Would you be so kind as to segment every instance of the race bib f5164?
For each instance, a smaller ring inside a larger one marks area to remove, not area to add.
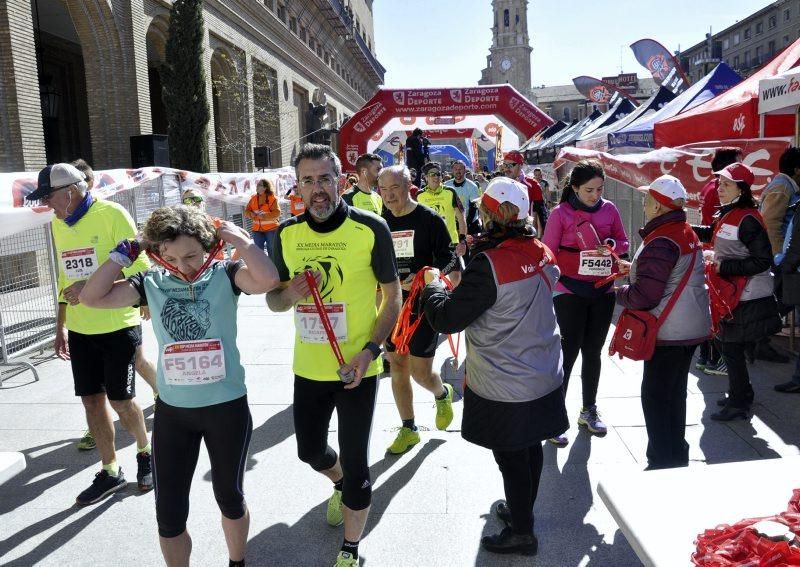
[[[163,349],[161,361],[164,378],[167,384],[175,386],[186,386],[208,384],[221,381],[225,376],[225,365],[224,352],[221,339],[204,339],[192,341],[184,341],[166,344]]]

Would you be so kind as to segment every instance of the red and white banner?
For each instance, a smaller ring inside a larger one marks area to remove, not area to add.
[[[200,191],[205,197],[244,207],[252,195],[259,180],[269,178],[281,198],[295,185],[294,168],[288,167],[260,172],[232,173],[208,173],[202,174],[169,168],[150,167],[136,169],[95,170],[92,193],[96,198],[106,199],[118,193],[131,190],[143,184],[154,181],[163,176],[170,176],[181,190],[194,189]],[[38,171],[15,173],[0,173],[0,238],[45,224],[52,219],[52,213],[48,207],[36,206],[24,199],[37,188]]]
[[[566,162],[577,162],[583,159],[596,159],[601,162],[607,176],[632,187],[647,185],[655,179],[665,174],[673,175],[683,182],[689,197],[687,206],[691,208],[699,207],[699,195],[702,188],[712,176],[711,160],[716,147],[740,147],[743,152],[743,163],[751,167],[755,175],[755,182],[752,187],[753,193],[757,196],[779,171],[778,162],[780,156],[791,144],[785,139],[749,139],[706,142],[674,148],[663,148],[642,154],[615,155],[591,150],[571,147],[562,148],[553,164],[557,169]]]
[[[343,169],[348,172],[353,171],[356,159],[367,150],[368,141],[392,119],[398,117],[428,117],[426,126],[436,130],[436,117],[453,117],[452,124],[460,124],[462,117],[496,115],[506,123],[518,130],[528,139],[541,129],[553,124],[553,120],[510,85],[492,85],[468,88],[396,89],[379,89],[373,97],[339,129],[339,151]]]

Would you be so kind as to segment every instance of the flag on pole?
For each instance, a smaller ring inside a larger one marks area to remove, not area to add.
[[[614,94],[624,97],[638,104],[629,94],[608,83],[590,76],[580,76],[573,79],[573,83],[577,90],[590,101],[596,104],[608,104],[611,100]]]
[[[689,82],[678,60],[660,43],[652,39],[645,38],[637,41],[630,45],[637,61],[649,71],[658,85],[662,85],[668,88],[676,95],[681,93],[689,86]]]

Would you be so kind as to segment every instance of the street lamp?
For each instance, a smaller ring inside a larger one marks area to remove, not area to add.
[[[61,95],[52,85],[52,75],[44,75],[40,83],[40,97],[42,117],[46,119],[58,119],[58,114]]]

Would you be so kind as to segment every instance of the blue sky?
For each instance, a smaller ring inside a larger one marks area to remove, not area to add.
[[[615,75],[621,70],[647,76],[647,71],[636,62],[628,45],[647,36],[661,42],[671,51],[688,48],[703,40],[710,27],[716,33],[769,4],[766,0],[666,0],[659,1],[590,0],[532,1],[528,4],[528,24],[532,48],[532,82],[534,86],[569,84],[573,77],[581,75],[602,76]],[[377,57],[386,69],[385,86],[400,88],[477,85],[491,42],[492,9],[490,0],[375,0],[373,8]]]

